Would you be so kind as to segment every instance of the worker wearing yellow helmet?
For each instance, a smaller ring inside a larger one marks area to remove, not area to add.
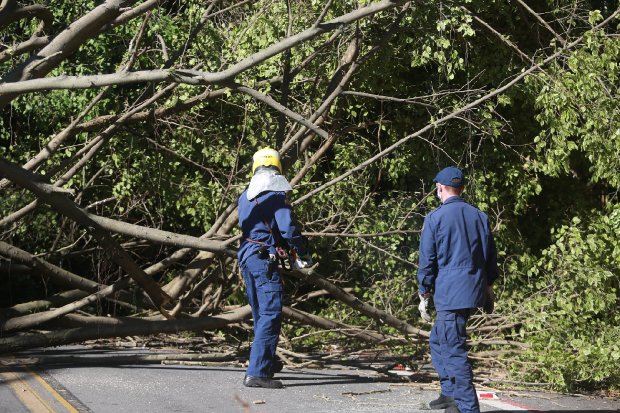
[[[312,261],[305,247],[305,241],[293,219],[292,208],[286,197],[286,193],[292,190],[288,181],[282,174],[282,165],[279,153],[272,148],[262,148],[253,155],[252,171],[253,175],[248,187],[240,196],[238,202],[239,222],[243,236],[238,252],[238,260],[246,287],[246,294],[251,307],[254,324],[254,340],[251,347],[250,358],[243,385],[250,387],[283,388],[282,381],[272,379],[273,375],[282,369],[282,363],[278,361],[275,354],[281,327],[283,288],[277,262],[278,252],[282,247],[293,252],[292,269],[300,269],[311,265]]]

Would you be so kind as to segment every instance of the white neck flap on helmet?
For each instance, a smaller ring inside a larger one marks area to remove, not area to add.
[[[277,171],[270,169],[261,169],[263,168],[257,170],[251,180],[246,193],[247,198],[251,201],[263,192],[268,191],[284,192],[291,191],[292,187],[284,176],[280,175]]]

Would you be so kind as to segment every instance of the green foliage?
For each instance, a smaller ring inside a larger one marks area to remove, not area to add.
[[[620,45],[616,39],[608,38],[602,30],[586,32],[583,47],[570,54],[563,65],[552,65],[548,71],[531,80],[541,89],[535,103],[539,111],[536,117],[544,131],[535,138],[538,153],[547,155],[544,158],[534,163],[534,167],[546,174],[555,176],[568,173],[571,168],[571,155],[578,151],[588,161],[588,170],[594,182],[603,181],[614,187],[620,186],[620,159],[616,156],[620,143],[620,112],[618,108],[620,77]]]
[[[527,378],[537,380],[542,377],[560,388],[574,388],[600,383],[617,383],[620,376],[620,351],[617,340],[620,329],[620,318],[618,310],[620,306],[620,248],[617,244],[620,234],[620,207],[615,205],[602,212],[592,211],[591,223],[585,226],[578,217],[574,218],[571,226],[562,226],[554,232],[554,243],[542,252],[541,256],[527,271],[529,291],[521,290],[527,295],[514,298],[520,301],[524,312],[519,315],[527,320],[520,332],[532,346],[524,358],[536,362],[539,367],[524,373]]]

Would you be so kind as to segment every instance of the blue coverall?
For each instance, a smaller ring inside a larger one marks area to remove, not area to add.
[[[243,236],[238,253],[238,259],[246,287],[247,298],[251,307],[254,324],[254,340],[251,347],[249,364],[246,374],[255,377],[268,378],[273,376],[273,363],[280,333],[283,291],[282,281],[275,260],[271,257],[276,257],[276,237],[283,240],[301,256],[305,255],[302,237],[292,218],[292,210],[284,192],[265,191],[252,200],[248,200],[244,191],[238,199],[238,214]]]
[[[421,237],[418,276],[420,294],[432,293],[437,315],[435,323],[431,331],[430,342],[432,363],[439,376],[442,394],[453,397],[461,413],[476,413],[480,411],[475,389],[473,385],[471,367],[467,358],[466,339],[466,324],[469,316],[473,309],[484,306],[487,286],[492,285],[498,276],[496,249],[489,222],[488,216],[459,197],[454,196],[447,199],[440,207],[429,213],[425,219]]]

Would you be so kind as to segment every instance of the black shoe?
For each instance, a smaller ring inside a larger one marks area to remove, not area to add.
[[[452,407],[456,407],[456,404],[453,397],[441,394],[438,398],[434,400],[429,403],[429,408],[432,409],[444,409]]]
[[[461,413],[457,406],[451,406],[444,410],[444,413]]]
[[[276,389],[283,388],[283,385],[281,381],[263,377],[255,377],[246,375],[243,382],[244,386],[248,387],[252,387],[269,388]]]

